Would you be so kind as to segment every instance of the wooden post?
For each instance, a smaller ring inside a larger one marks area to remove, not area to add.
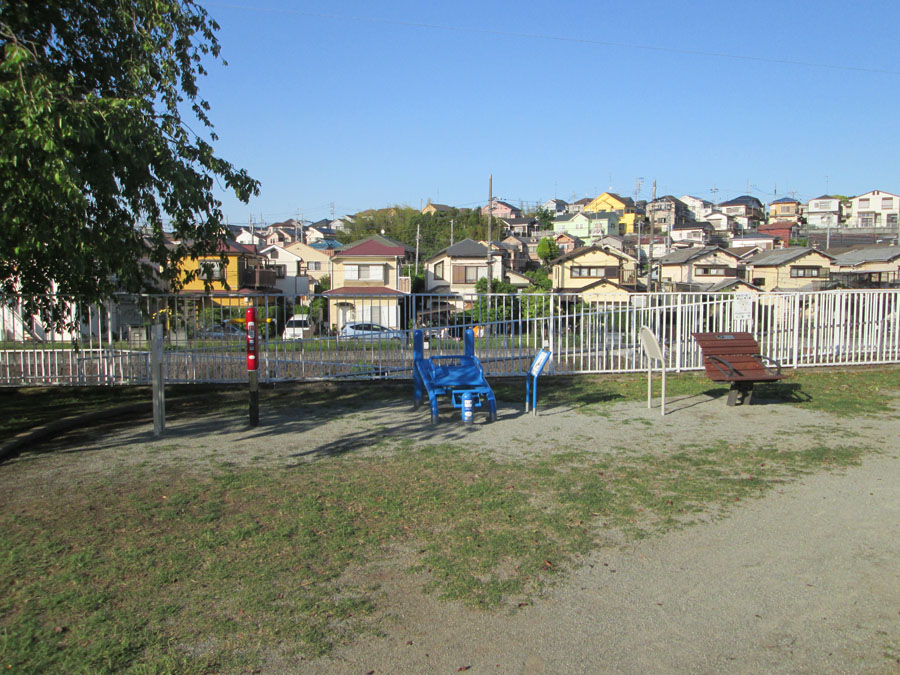
[[[151,345],[150,362],[154,426],[153,436],[159,438],[165,430],[165,400],[162,364],[163,358],[163,327],[160,323],[151,327]]]

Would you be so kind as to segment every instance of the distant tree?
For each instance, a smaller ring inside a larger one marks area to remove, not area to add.
[[[552,283],[547,269],[542,267],[532,270],[526,270],[523,274],[532,281],[532,286],[539,291],[549,291],[552,287]]]
[[[218,26],[194,0],[50,0],[46,2],[0,2],[0,247],[0,292],[25,296],[27,310],[57,324],[65,321],[65,308],[54,302],[52,292],[83,302],[99,301],[117,290],[136,291],[147,289],[155,275],[175,285],[180,279],[183,260],[216,254],[227,233],[220,202],[212,194],[217,180],[245,202],[258,191],[258,182],[214,153],[211,143],[216,140],[208,114],[209,106],[198,94],[197,78],[206,74],[205,60],[219,58]],[[182,116],[189,111],[209,139],[199,136]],[[169,246],[163,225],[179,243]]]
[[[536,218],[541,225],[543,229],[552,229],[553,227],[554,214],[550,210],[540,206],[535,213]]]
[[[550,237],[544,237],[538,244],[536,252],[539,258],[543,261],[544,265],[549,265],[549,262],[559,256],[559,249],[557,244]]]

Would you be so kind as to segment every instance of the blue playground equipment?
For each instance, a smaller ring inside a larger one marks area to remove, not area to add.
[[[481,406],[487,400],[490,421],[497,420],[496,403],[493,391],[484,376],[483,367],[474,353],[474,334],[472,329],[466,329],[464,337],[464,355],[454,355],[436,356],[424,358],[424,332],[418,329],[413,332],[414,354],[414,398],[416,408],[423,402],[423,394],[427,393],[430,403],[432,424],[438,423],[438,407],[437,396],[450,395],[452,405],[460,410],[464,422],[468,424],[472,423],[473,409]]]

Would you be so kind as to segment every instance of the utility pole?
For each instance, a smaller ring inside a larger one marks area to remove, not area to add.
[[[718,189],[716,185],[714,185],[714,187],[709,191],[713,193],[714,198],[713,203],[714,207],[718,207],[718,203],[717,198]]]
[[[652,278],[653,274],[653,261],[654,229],[654,218],[652,214],[650,216],[650,236],[648,254],[648,266],[649,270],[648,275],[648,291],[653,291],[653,282]],[[656,181],[654,178],[652,192],[652,202],[656,201],[657,188]]]
[[[415,273],[417,276],[418,272],[419,248],[420,234],[420,224],[417,224],[416,242],[415,263]]]
[[[454,231],[455,219],[451,217],[450,238],[450,246],[454,246]]]
[[[492,226],[493,203],[492,182],[492,172],[489,176],[489,213],[487,237],[487,290],[489,294],[492,289],[492,265],[491,248]]]

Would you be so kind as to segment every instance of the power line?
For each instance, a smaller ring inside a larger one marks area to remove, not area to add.
[[[804,61],[789,59],[670,47],[546,34],[499,30],[491,28],[470,27],[407,21],[395,19],[313,12],[281,8],[266,8],[226,3],[206,2],[206,6],[262,13],[287,14],[339,21],[349,21],[400,26],[454,32],[561,42],[665,53],[785,65],[801,66],[822,69],[892,75],[899,76],[900,71],[869,67]]]

